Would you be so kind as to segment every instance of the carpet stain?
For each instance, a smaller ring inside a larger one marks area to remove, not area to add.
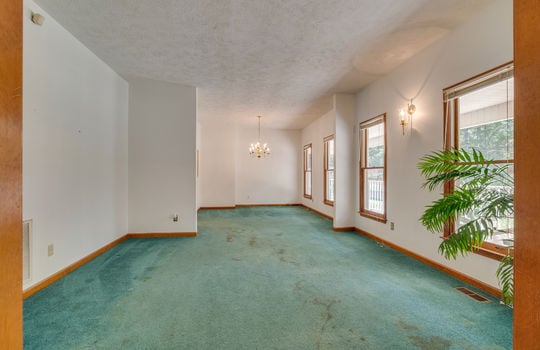
[[[283,256],[281,256],[279,260],[280,260],[280,262],[288,264],[291,264],[295,266],[299,266],[301,265],[297,262],[293,260],[290,260]]]
[[[229,242],[227,243],[233,242],[233,241],[235,237],[233,234],[228,233],[226,237],[226,242]]]
[[[414,325],[408,323],[402,320],[399,320],[397,323],[398,327],[404,330],[413,331],[419,330],[418,329],[418,327]]]
[[[464,318],[461,319],[461,324],[463,324],[465,326],[472,326],[476,325],[476,323],[468,319]]]
[[[417,347],[422,350],[445,350],[450,349],[451,343],[449,340],[442,338],[438,336],[432,336],[428,338],[423,337],[419,336],[409,336],[411,343]]]
[[[302,285],[305,281],[304,280],[300,280],[300,281],[295,282],[293,289],[293,291],[301,291],[302,289]]]
[[[316,344],[317,349],[321,349],[321,343],[328,324],[334,317],[332,312],[332,308],[335,304],[339,302],[339,300],[331,300],[324,302],[320,301],[317,297],[312,300],[312,304],[324,306],[323,319],[324,321],[319,331],[317,339]]]
[[[242,261],[242,259],[237,257],[233,257],[232,260],[237,261]]]
[[[251,237],[249,241],[249,246],[251,247],[255,247],[257,242],[257,238],[255,237]]]

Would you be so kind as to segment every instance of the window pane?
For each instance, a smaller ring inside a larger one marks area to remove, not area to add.
[[[312,168],[312,164],[311,147],[310,147],[306,149],[306,158],[307,156],[306,163],[306,170],[311,170]]]
[[[381,123],[370,127],[366,129],[367,141],[367,160],[366,167],[384,167],[384,125],[385,124]]]
[[[514,230],[514,216],[502,216],[495,219],[496,223],[496,229],[492,237],[484,241],[499,245],[509,246],[513,246]],[[514,178],[514,166],[512,163],[508,168],[507,174],[510,180],[503,180],[492,184],[487,187],[487,189],[500,193],[505,193],[510,195],[514,194],[513,180]],[[478,216],[476,211],[473,210],[473,212],[466,215],[459,216],[457,222],[458,226],[464,225],[474,218]],[[464,184],[464,182],[455,182],[459,186]],[[501,165],[492,165],[492,167],[497,167]]]
[[[459,98],[459,147],[464,148],[469,151],[473,148],[481,151],[487,159],[495,159],[499,160],[508,159],[513,159],[514,137],[514,124],[513,120],[514,116],[513,109],[514,104],[513,89],[513,78],[477,90],[467,94]]]
[[[328,169],[334,169],[335,165],[334,144],[334,140],[332,139],[328,141],[327,142],[327,146],[328,164],[327,162]]]
[[[375,213],[384,214],[384,169],[364,169],[364,208]]]
[[[335,185],[335,174],[333,170],[331,171],[327,171],[326,177],[327,181],[326,192],[326,199],[333,202],[334,201],[335,191],[334,187]]]
[[[311,172],[306,172],[305,175],[305,194],[307,195],[311,195]]]

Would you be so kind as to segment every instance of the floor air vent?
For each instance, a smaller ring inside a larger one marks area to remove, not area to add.
[[[465,287],[455,287],[454,289],[462,293],[479,302],[486,303],[486,302],[490,302],[492,301],[479,294]]]

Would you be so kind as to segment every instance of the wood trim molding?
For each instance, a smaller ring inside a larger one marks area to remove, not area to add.
[[[234,209],[237,207],[235,206],[214,206],[210,207],[199,207],[198,211],[201,210],[225,210]]]
[[[540,330],[540,284],[539,280],[540,256],[540,241],[538,236],[540,201],[540,188],[538,180],[538,174],[540,170],[540,156],[538,152],[540,145],[538,134],[540,123],[538,116],[540,109],[540,66],[537,61],[540,50],[540,25],[540,7],[537,0],[520,0],[513,2],[514,40],[515,116],[515,159],[515,222],[516,234],[514,264],[515,293],[514,298],[514,349],[540,349],[538,338]]]
[[[501,297],[501,291],[498,289],[490,285],[443,265],[404,248],[358,228],[353,229],[358,233],[377,242],[381,243],[421,262],[437,269],[465,283],[467,283],[487,293],[500,299]]]
[[[383,217],[378,214],[371,211],[359,211],[358,214],[363,217],[371,219],[382,223],[386,223],[387,222],[386,215]]]
[[[335,156],[334,158],[334,165],[333,169],[328,169],[328,155],[329,141],[333,141],[334,146],[333,149],[335,155],[335,138],[334,134],[328,136],[323,139],[323,194],[324,200],[323,198],[323,203],[330,206],[334,206],[334,200],[328,200],[327,195],[328,172],[332,170],[335,179],[336,168],[335,165]],[[335,184],[334,186],[334,194],[335,192]]]
[[[178,237],[193,237],[197,236],[197,232],[145,232],[143,233],[129,233],[125,235],[125,238],[157,238]]]
[[[330,216],[315,209],[310,207],[303,204],[301,204],[301,206],[309,210],[314,212],[323,217],[330,220],[333,220],[333,217]]]
[[[252,207],[273,206],[302,206],[302,204],[296,203],[282,203],[278,204],[237,204],[234,206],[213,207],[201,207],[197,210],[228,210],[235,209],[238,207]]]
[[[301,206],[301,204],[297,203],[288,203],[284,204],[237,204],[236,207],[252,207],[269,206]]]
[[[451,85],[447,87],[443,88],[443,91],[451,89],[469,82],[471,82],[478,79],[483,76],[484,76],[508,66],[512,65],[515,61],[510,61],[505,63],[485,71],[481,73],[477,74],[472,77],[466,79],[457,83]]]
[[[0,14],[0,78],[0,179],[0,191],[1,197],[0,206],[0,343],[3,349],[23,349],[23,332],[22,277],[22,224],[22,93],[23,27],[23,5],[21,0],[2,2]],[[24,20],[29,20],[26,15]]]
[[[312,160],[313,158],[312,156],[313,152],[312,143],[310,143],[303,146],[303,184],[302,182],[303,189],[303,194],[304,198],[311,199],[312,199],[313,186],[313,178],[312,180],[313,172],[313,164]],[[306,191],[306,175],[308,172],[311,174],[310,179],[310,184],[311,194],[307,194]],[[311,167],[308,171],[307,167],[307,152],[308,148],[310,150],[309,159]]]
[[[382,113],[359,124],[359,169],[359,214],[364,217],[384,223],[387,221],[387,161],[387,136],[386,113]],[[365,202],[364,198],[366,194],[364,183],[365,171],[371,169],[383,169],[384,195],[384,213],[382,214],[376,213],[365,208]],[[368,167],[366,163],[368,158],[367,129],[382,123],[384,131],[384,163],[382,167],[381,166],[373,167],[375,166]]]
[[[126,234],[99,249],[91,253],[85,257],[79,260],[65,268],[57,272],[45,279],[39,282],[33,286],[23,291],[23,299],[26,299],[31,296],[48,286],[90,261],[123,241],[128,238]]]

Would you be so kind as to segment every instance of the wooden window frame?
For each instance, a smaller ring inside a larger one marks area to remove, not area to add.
[[[312,185],[313,181],[312,182],[313,178],[312,167],[313,169],[312,156],[313,152],[312,145],[310,142],[309,144],[305,145],[303,149],[303,192],[304,198],[311,199],[312,199],[313,187]],[[306,180],[308,171],[311,174],[310,179],[310,185],[311,193],[309,194],[306,193],[306,186],[307,182]],[[307,152],[308,148],[310,150],[309,154],[310,160],[309,164],[311,164],[311,168],[307,169],[308,162],[307,159]]]
[[[360,151],[359,168],[359,185],[360,193],[359,214],[364,217],[372,219],[383,223],[387,223],[387,140],[386,117],[386,113],[383,113],[367,120],[359,124],[359,147]],[[369,169],[383,169],[384,199],[384,211],[382,214],[366,209],[364,197],[366,193],[364,186],[365,171]],[[384,162],[383,167],[366,167],[365,164],[367,160],[367,147],[366,143],[368,138],[365,134],[368,128],[382,123],[384,134],[383,140],[384,142]]]
[[[333,134],[328,136],[323,139],[324,151],[323,165],[324,183],[324,204],[331,206],[334,206],[335,198],[335,138]],[[327,196],[328,182],[328,173],[333,171],[334,177],[334,200],[330,200]],[[334,155],[334,167],[331,169],[328,168],[328,147],[329,141],[333,141]]]
[[[459,148],[459,100],[460,96],[479,89],[510,78],[514,76],[513,60],[484,72],[458,83],[443,89],[443,149],[448,150],[454,148]],[[497,260],[502,260],[506,255],[508,249],[489,242],[484,242],[481,246],[473,251],[477,254]],[[455,219],[444,226],[443,238],[447,237],[455,232],[456,226]],[[453,192],[455,188],[455,180],[445,182],[443,195],[447,195]],[[494,160],[493,164],[514,164],[514,159],[506,160]],[[462,86],[464,91],[458,96],[451,96]]]

